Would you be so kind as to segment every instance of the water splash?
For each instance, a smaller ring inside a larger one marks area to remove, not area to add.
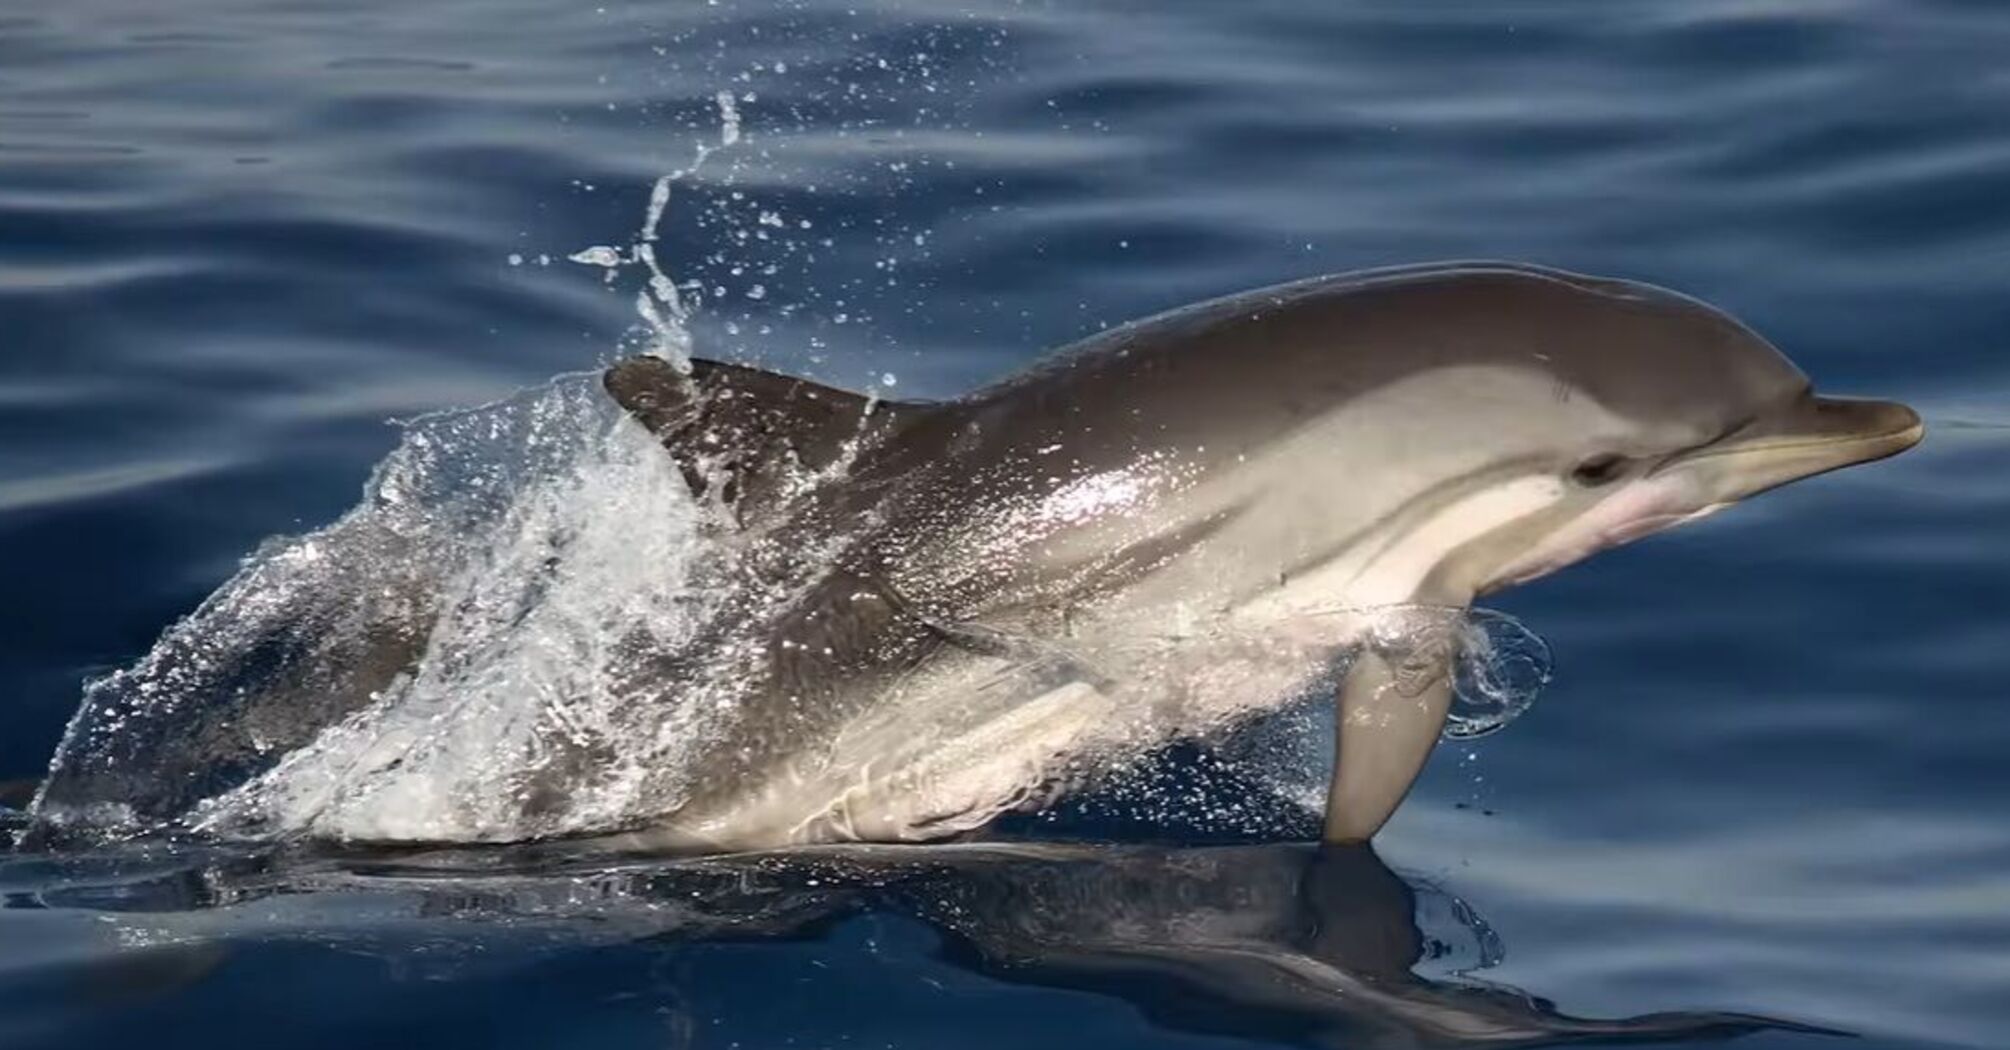
[[[673,812],[735,767],[719,758],[746,744],[739,705],[753,684],[744,657],[763,651],[760,637],[713,634],[737,586],[670,458],[607,403],[588,376],[572,376],[496,405],[415,420],[349,515],[315,534],[271,543],[136,666],[90,685],[36,813],[42,821],[114,835],[173,827],[236,838],[309,836],[367,840],[500,841],[622,830]],[[1547,676],[1546,648],[1510,617],[1490,611],[1399,607],[1323,610],[1271,633],[1202,623],[1173,634],[1110,638],[1092,647],[1016,638],[1011,657],[958,671],[948,687],[926,675],[904,679],[833,737],[793,741],[825,765],[847,821],[847,787],[876,769],[868,817],[931,834],[960,830],[1079,789],[1129,783],[1132,801],[1157,807],[1159,823],[1290,831],[1299,811],[1239,805],[1232,777],[1256,778],[1310,810],[1331,766],[1331,690],[1345,669],[1344,642],[1364,635],[1379,648],[1425,643],[1451,629],[1458,644],[1459,736],[1494,730],[1524,711]],[[1215,785],[1150,776],[1172,740],[1214,741]]]
[[[738,101],[730,90],[721,90],[714,95],[720,116],[719,142],[717,146],[699,142],[690,165],[659,177],[653,186],[643,221],[634,240],[625,250],[599,244],[568,255],[571,262],[602,268],[604,281],[612,285],[624,269],[640,265],[646,273],[645,287],[636,294],[635,307],[649,334],[644,351],[664,358],[688,372],[692,348],[690,329],[696,296],[702,294],[703,282],[674,280],[659,263],[655,249],[675,184],[695,177],[714,153],[742,142],[743,133]]]
[[[360,504],[330,527],[270,543],[135,666],[91,683],[32,810],[37,826],[103,837],[177,828],[239,839],[306,836],[369,840],[501,841],[623,830],[673,812],[735,768],[714,759],[746,746],[744,702],[765,643],[757,630],[720,634],[723,608],[748,599],[670,459],[582,374],[494,405],[418,418],[370,480]],[[1402,607],[1323,610],[1274,635],[1218,624],[1169,636],[1119,637],[1087,652],[1021,638],[1016,656],[935,688],[895,688],[830,738],[789,742],[821,755],[842,822],[853,821],[843,784],[875,766],[907,796],[871,802],[907,829],[958,831],[1086,786],[1124,785],[1172,822],[1287,828],[1301,811],[1234,804],[1235,793],[1188,781],[1173,791],[1159,774],[1169,740],[1204,741],[1221,777],[1259,778],[1308,809],[1332,762],[1330,696],[1352,638],[1396,648],[1451,631],[1458,655],[1450,738],[1490,734],[1525,712],[1549,676],[1547,647],[1499,612]],[[571,260],[603,268],[608,282],[639,266],[647,350],[688,368],[702,284],[674,279],[655,253],[675,185],[695,177],[713,154],[745,142],[739,98],[718,92],[718,143],[699,143],[689,166],[659,178],[631,244],[580,249]]]
[[[1473,609],[1462,619],[1454,678],[1454,698],[1443,734],[1447,740],[1473,739],[1495,733],[1526,713],[1552,677],[1552,660],[1549,645],[1520,622],[1507,614],[1488,609]]]
[[[1219,624],[1202,628],[1215,642],[1163,660],[1173,679],[1199,681],[1191,668],[1205,664],[1223,670],[1267,705],[1237,709],[1207,704],[1201,717],[1188,720],[1181,746],[1102,751],[1097,765],[1072,784],[1073,794],[1041,815],[1045,821],[1130,824],[1233,839],[1315,836],[1334,763],[1334,699],[1358,645],[1371,645],[1386,653],[1425,649],[1449,633],[1453,646],[1453,700],[1441,738],[1462,743],[1499,731],[1529,711],[1551,678],[1550,648],[1518,619],[1494,609],[1392,604],[1374,608],[1337,607],[1305,612],[1292,621],[1260,634]],[[1330,643],[1338,637],[1358,641],[1337,652]],[[1162,706],[1153,717],[1169,717]]]
[[[497,405],[419,418],[373,475],[358,506],[322,531],[263,545],[236,575],[131,668],[89,684],[36,806],[40,819],[119,832],[176,824],[242,835],[307,832],[352,837],[518,838],[597,826],[675,788],[634,768],[656,756],[645,746],[568,787],[563,805],[539,808],[533,781],[634,727],[633,695],[613,693],[640,651],[684,645],[708,603],[695,508],[670,460],[602,396],[592,376],[571,376]],[[689,708],[651,718],[657,728],[698,719]],[[704,739],[701,726],[685,725],[687,745]]]
[[[1434,881],[1412,877],[1410,884],[1416,900],[1415,921],[1420,931],[1425,933],[1423,958],[1412,969],[1421,976],[1445,980],[1467,979],[1482,971],[1498,967],[1506,957],[1504,942],[1490,922],[1467,900]]]

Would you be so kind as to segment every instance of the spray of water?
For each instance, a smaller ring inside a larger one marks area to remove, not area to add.
[[[689,324],[693,313],[686,297],[703,289],[699,282],[678,282],[665,272],[654,251],[675,184],[696,177],[713,152],[739,144],[743,135],[737,99],[730,90],[720,90],[714,97],[721,118],[718,145],[698,143],[690,165],[659,177],[653,186],[643,221],[634,240],[625,250],[605,245],[592,246],[569,255],[570,262],[602,268],[604,280],[612,284],[624,269],[640,266],[646,273],[645,287],[636,294],[635,307],[648,332],[647,351],[688,370],[692,346]]]
[[[415,420],[351,512],[323,531],[271,543],[136,666],[93,683],[57,759],[38,816],[104,834],[177,827],[233,837],[310,836],[369,840],[502,841],[633,828],[674,812],[737,767],[721,759],[747,743],[743,706],[762,639],[716,633],[737,586],[669,456],[607,403],[590,376],[571,376],[499,404]],[[1260,637],[1215,624],[1076,651],[1025,638],[1011,655],[901,680],[832,738],[804,738],[845,821],[884,821],[921,836],[960,830],[1085,785],[1166,822],[1248,826],[1287,819],[1152,764],[1170,739],[1208,741],[1212,758],[1312,809],[1331,759],[1330,691],[1346,660],[1333,644],[1372,622],[1456,629],[1461,655],[1451,735],[1488,733],[1522,713],[1547,677],[1547,651],[1516,622],[1495,612],[1337,610],[1308,616],[1302,629]],[[852,783],[869,788],[871,812],[849,808]]]
[[[683,647],[711,597],[702,580],[695,506],[659,448],[607,406],[591,377],[577,375],[499,404],[418,419],[368,483],[363,501],[337,523],[307,536],[269,543],[195,613],[170,629],[142,662],[90,685],[39,802],[45,820],[142,830],[164,822],[238,835],[305,832],[350,838],[513,839],[615,823],[641,806],[673,804],[678,785],[652,773],[680,768],[647,745],[662,736],[693,747],[705,739],[704,709],[697,704],[640,712],[634,695],[616,692],[638,653]],[[560,770],[590,765],[595,770],[544,800]],[[637,742],[635,721],[653,732]]]
[[[703,794],[716,799],[746,734],[762,637],[720,627],[748,623],[746,587],[669,457],[601,394],[594,376],[579,374],[492,405],[418,418],[367,483],[361,503],[332,525],[301,537],[271,541],[136,665],[90,684],[32,811],[38,827],[98,838],[178,828],[233,838],[308,836],[363,840],[508,841],[646,826]],[[1176,788],[1158,763],[1169,740],[1202,741],[1210,760],[1309,808],[1331,762],[1330,686],[1345,662],[1336,644],[1375,622],[1458,632],[1458,699],[1446,733],[1465,738],[1494,731],[1524,712],[1548,676],[1547,650],[1515,620],[1493,612],[1390,616],[1335,609],[1280,637],[1248,637],[1223,626],[1075,651],[1021,638],[1010,656],[901,680],[831,737],[799,741],[834,790],[837,831],[868,833],[870,821],[928,835],[963,829],[1085,785],[1192,825],[1276,822],[1277,814],[1243,812],[1187,775]],[[674,187],[743,137],[737,100],[721,92],[719,139],[656,183],[634,242],[575,252],[574,262],[644,275],[636,303],[651,352],[688,366],[695,286],[672,278],[655,253]],[[850,783],[870,788],[872,813],[851,810]]]

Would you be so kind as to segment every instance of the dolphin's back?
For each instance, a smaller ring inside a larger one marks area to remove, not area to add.
[[[1599,391],[1613,409],[1637,418],[1689,415],[1722,401],[1726,386],[1778,387],[1784,392],[1806,386],[1806,376],[1750,329],[1705,303],[1657,286],[1510,262],[1459,261],[1392,267],[1309,278],[1184,306],[1110,329],[1059,349],[1033,367],[969,395],[971,410],[995,414],[1012,407],[1053,411],[1059,401],[1094,407],[1101,419],[1192,420],[1195,407],[1207,405],[1222,439],[1260,442],[1298,421],[1418,372],[1454,366],[1527,369],[1555,376],[1574,389]]]

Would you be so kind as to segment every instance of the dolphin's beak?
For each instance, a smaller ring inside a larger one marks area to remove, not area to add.
[[[1899,402],[1810,396],[1760,418],[1721,439],[1674,457],[1654,471],[1687,473],[1705,487],[1714,503],[1730,503],[1803,478],[1895,455],[1917,445],[1924,435],[1924,425],[1916,411]]]

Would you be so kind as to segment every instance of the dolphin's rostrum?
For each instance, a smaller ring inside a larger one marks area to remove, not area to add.
[[[1422,766],[1446,718],[1454,644],[1444,616],[1389,630],[1391,617],[1465,608],[1477,597],[1797,479],[1898,453],[1922,438],[1920,417],[1899,403],[1817,397],[1807,377],[1761,337],[1710,305],[1656,287],[1517,264],[1484,262],[1414,266],[1311,279],[1180,309],[1097,335],[987,389],[944,403],[887,402],[737,365],[634,358],[607,370],[606,390],[662,440],[740,558],[737,584],[750,596],[721,634],[755,631],[769,641],[746,660],[745,732],[709,784],[646,836],[654,843],[730,849],[835,840],[920,840],[968,829],[1050,785],[1067,758],[1115,741],[1147,745],[1273,706],[1303,690],[1339,649],[1354,651],[1338,695],[1337,755],[1324,826],[1329,841],[1365,841],[1389,818]],[[1246,653],[1249,638],[1290,639],[1289,655]]]

